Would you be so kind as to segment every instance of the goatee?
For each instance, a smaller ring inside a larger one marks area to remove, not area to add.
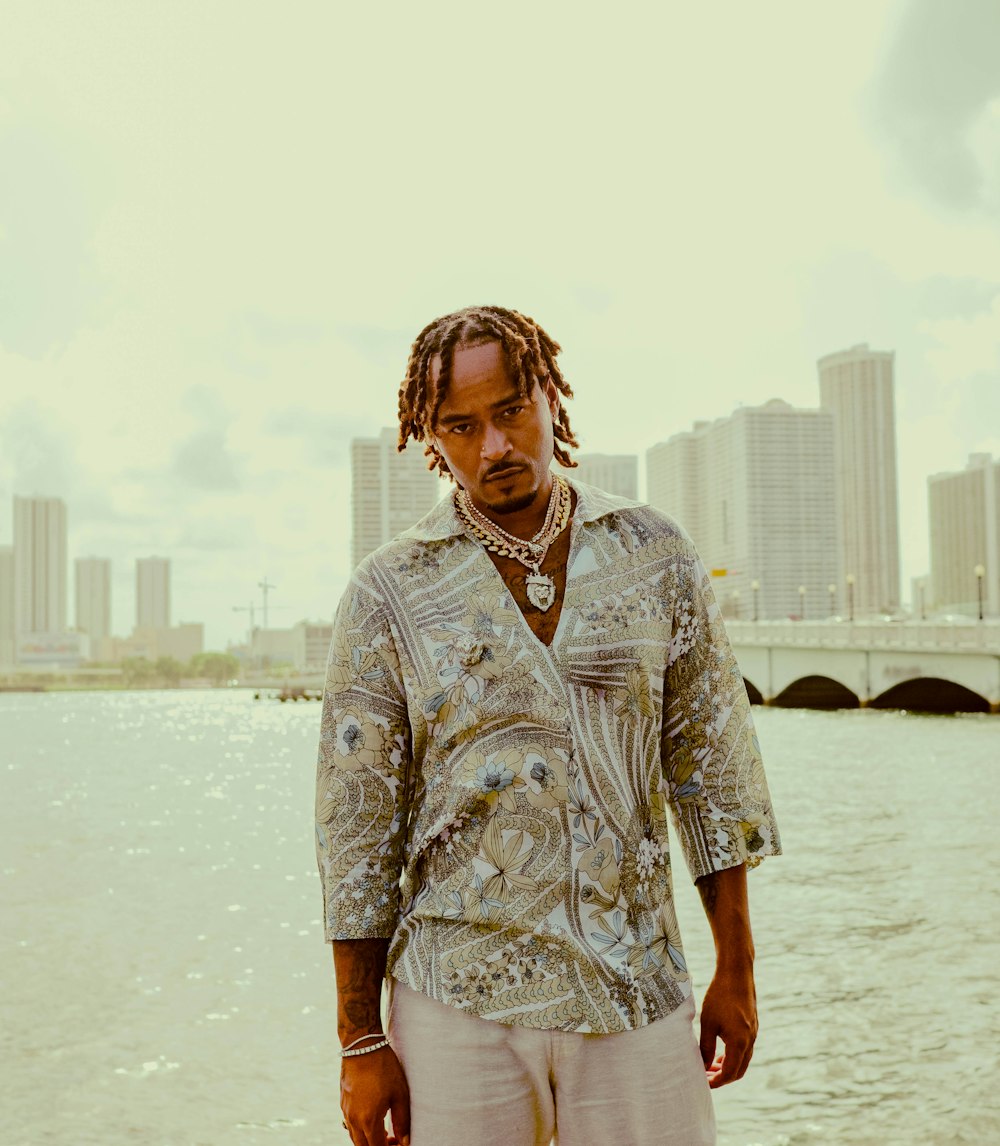
[[[503,516],[519,512],[531,506],[536,499],[538,491],[536,491],[507,498],[498,503],[487,502],[486,506],[489,511],[499,516]]]

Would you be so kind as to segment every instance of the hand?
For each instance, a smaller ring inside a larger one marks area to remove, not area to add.
[[[410,1125],[409,1092],[401,1064],[391,1048],[386,1047],[370,1054],[343,1058],[341,1070],[341,1109],[354,1146],[389,1146],[394,1142],[409,1146]],[[386,1111],[391,1111],[393,1138],[387,1139],[384,1122]]]
[[[710,1088],[717,1088],[742,1078],[749,1066],[758,1029],[755,991],[752,969],[733,972],[717,972],[703,999],[700,1022],[700,1050]],[[716,1053],[717,1041],[720,1037],[725,1046],[724,1052]]]

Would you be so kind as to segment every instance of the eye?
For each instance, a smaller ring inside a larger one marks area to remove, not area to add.
[[[503,417],[515,417],[522,412],[525,408],[523,404],[519,404],[508,408],[503,413]]]
[[[456,434],[460,435],[465,434],[469,431],[470,427],[468,423],[459,423],[449,428],[449,434]]]

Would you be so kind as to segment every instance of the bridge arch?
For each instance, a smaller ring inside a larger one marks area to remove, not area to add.
[[[971,712],[990,713],[990,703],[986,698],[957,682],[935,677],[921,677],[897,683],[870,701],[870,707],[883,709],[902,709],[919,712],[942,713]]]
[[[762,693],[750,679],[744,677],[744,682],[749,700],[752,705],[763,705],[765,701]]]
[[[772,700],[771,704],[778,707],[821,709],[825,710],[846,709],[856,709],[860,707],[859,697],[844,685],[832,678],[820,675],[809,675],[793,681]]]

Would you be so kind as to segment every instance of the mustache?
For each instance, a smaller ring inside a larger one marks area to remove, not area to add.
[[[523,464],[514,462],[507,462],[491,466],[484,474],[482,480],[489,480],[496,475],[513,470],[519,470],[525,468]]]

